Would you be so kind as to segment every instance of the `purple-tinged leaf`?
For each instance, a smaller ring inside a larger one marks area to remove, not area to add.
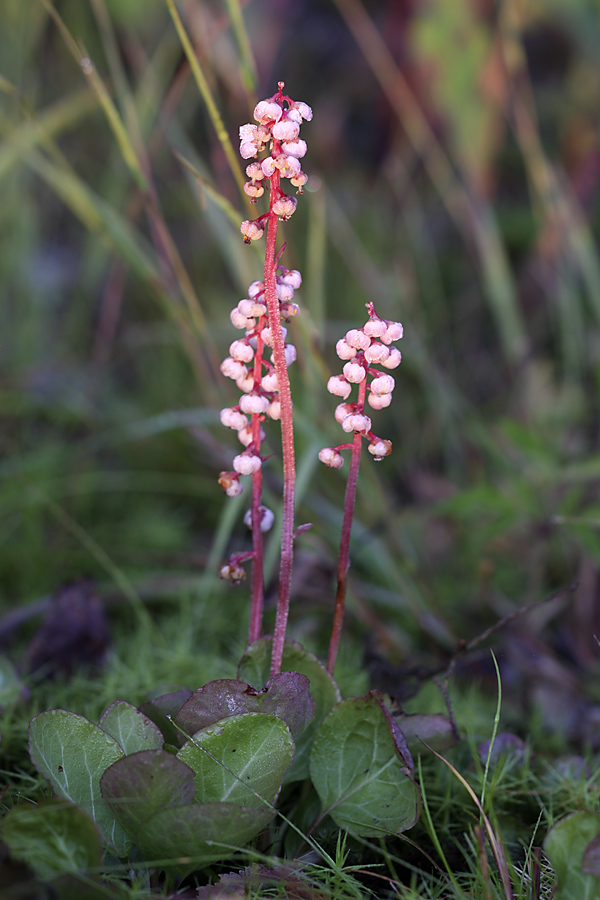
[[[245,682],[233,679],[223,679],[210,682],[192,694],[175,718],[175,723],[190,735],[224,718],[254,712],[260,712],[280,718],[287,724],[294,738],[302,733],[314,717],[315,703],[310,694],[308,677],[295,672],[283,672],[271,678],[262,690],[253,688]]]
[[[596,835],[587,846],[583,854],[582,861],[582,870],[584,874],[593,875],[600,878],[600,835]]]
[[[315,702],[315,712],[313,720],[297,739],[295,761],[285,778],[286,783],[307,778],[309,773],[309,759],[313,738],[322,720],[336,702],[342,698],[335,681],[315,655],[303,648],[299,643],[292,641],[285,641],[282,664],[283,672],[299,673],[308,677],[310,693]],[[269,680],[272,643],[272,637],[265,636],[252,643],[246,650],[238,669],[238,676],[248,681],[257,688],[265,686]]]
[[[442,713],[435,714],[407,714],[396,717],[394,719],[404,736],[409,747],[418,752],[423,749],[422,741],[426,743],[438,752],[447,749],[456,745],[458,741],[449,718]]]
[[[163,809],[192,803],[196,790],[194,772],[187,765],[171,753],[161,750],[143,750],[120,759],[105,771],[100,782],[102,797],[112,814],[137,844],[138,829],[144,821]]]
[[[140,708],[142,712],[156,724],[162,732],[165,742],[177,747],[182,745],[185,739],[175,727],[169,717],[175,717],[183,705],[193,693],[190,689],[184,689],[158,696],[143,703]]]
[[[248,705],[253,703],[253,697],[248,695],[249,685],[245,682],[234,679],[220,679],[208,683],[194,692],[181,708],[174,720],[177,725],[190,735],[224,718],[233,716],[242,715],[250,711],[259,711],[255,708],[250,710]]]
[[[138,836],[137,844],[145,859],[162,861],[173,860],[167,868],[179,875],[184,876],[208,864],[231,856],[235,849],[242,848],[268,824],[275,813],[266,807],[251,809],[225,802],[221,803],[199,803],[169,808],[157,813],[142,824]]]
[[[149,750],[162,749],[164,739],[158,726],[147,716],[133,705],[123,700],[117,700],[108,707],[99,720],[99,727],[115,739],[127,755],[143,750]]]

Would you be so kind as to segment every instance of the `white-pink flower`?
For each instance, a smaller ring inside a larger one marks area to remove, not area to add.
[[[349,345],[346,340],[342,338],[336,344],[336,352],[339,358],[345,360],[349,360],[354,358],[357,354],[357,350]]]
[[[348,415],[343,421],[341,426],[346,433],[354,432],[365,433],[371,431],[371,421],[369,417],[363,414],[357,413]]]
[[[248,423],[247,417],[240,412],[240,411],[233,408],[225,408],[220,411],[220,420],[222,425],[238,431],[245,427]]]
[[[331,376],[328,381],[327,386],[327,390],[334,395],[342,397],[345,401],[351,393],[351,384],[342,376]]]
[[[262,465],[261,458],[248,451],[246,451],[235,457],[233,461],[233,467],[236,472],[244,475],[253,474],[259,471]]]
[[[390,354],[390,348],[378,342],[373,342],[364,352],[365,358],[369,364],[382,364],[387,360]]]
[[[276,102],[268,100],[262,100],[255,107],[253,115],[256,121],[264,125],[265,125],[269,122],[278,122],[283,113],[282,107]]]
[[[331,447],[326,447],[321,450],[318,456],[319,460],[327,466],[333,468],[342,468],[344,461],[340,453]]]
[[[403,337],[403,327],[401,323],[397,322],[390,322],[386,331],[381,338],[385,344],[389,344]]]
[[[350,329],[344,338],[349,345],[357,350],[365,350],[371,345],[371,339],[364,333],[362,329]]]
[[[252,392],[242,397],[239,404],[241,411],[249,415],[260,414],[265,413],[269,405],[269,401],[265,396]]]
[[[299,136],[299,124],[290,119],[286,115],[273,126],[272,132],[273,138],[279,141],[293,141]]]
[[[349,361],[343,366],[343,373],[348,382],[355,384],[361,383],[366,378],[366,370],[359,362]]]
[[[381,362],[382,366],[388,369],[393,369],[397,367],[400,363],[402,358],[401,353],[397,348],[393,347],[390,350],[390,355],[386,360]]]
[[[389,455],[392,451],[392,442],[386,439],[377,439],[368,444],[368,450],[378,461]]]
[[[390,375],[383,374],[374,378],[371,382],[371,392],[382,395],[391,393],[395,386],[395,379]]]

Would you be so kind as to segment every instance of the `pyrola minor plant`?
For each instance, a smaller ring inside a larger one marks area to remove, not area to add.
[[[312,120],[312,110],[307,104],[294,101],[283,93],[284,83],[279,81],[277,93],[258,103],[254,110],[255,123],[240,127],[240,155],[251,161],[245,170],[249,180],[243,188],[253,203],[262,197],[268,184],[269,211],[240,224],[245,243],[261,239],[266,234],[264,280],[251,283],[247,296],[231,311],[231,323],[245,334],[230,345],[230,354],[221,365],[221,373],[235,381],[242,394],[238,404],[221,410],[221,424],[236,430],[244,449],[233,459],[233,470],[220,473],[219,482],[228,496],[238,496],[243,489],[239,476],[250,475],[252,480],[251,504],[244,521],[252,529],[252,551],[233,555],[221,570],[221,576],[236,582],[244,578],[243,562],[252,559],[252,575],[249,644],[261,637],[264,593],[263,568],[263,534],[273,525],[274,514],[262,504],[262,445],[265,435],[261,424],[268,418],[281,421],[283,469],[283,508],[279,588],[270,674],[280,672],[288,615],[293,555],[295,470],[292,407],[288,367],[296,358],[295,346],[286,342],[286,328],[281,324],[300,312],[293,295],[302,282],[300,272],[286,268],[279,261],[285,246],[276,252],[278,223],[289,219],[296,209],[297,199],[282,190],[282,179],[288,179],[300,195],[308,179],[300,164],[308,146],[299,136],[301,123]],[[318,458],[333,469],[343,465],[340,449],[352,448],[338,568],[338,586],[328,662],[328,671],[333,672],[340,637],[345,599],[350,536],[362,442],[366,437],[370,453],[380,460],[391,452],[391,442],[377,437],[371,430],[371,419],[364,413],[365,399],[374,410],[389,406],[395,379],[373,367],[395,368],[400,362],[400,352],[388,345],[402,337],[402,325],[378,318],[371,302],[367,304],[369,319],[362,329],[352,329],[337,345],[337,354],[346,362],[342,375],[330,378],[327,389],[347,401],[354,383],[358,385],[358,401],[339,404],[335,417],[346,433],[354,435],[353,442],[323,449]]]

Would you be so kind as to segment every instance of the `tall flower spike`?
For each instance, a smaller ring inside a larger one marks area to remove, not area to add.
[[[249,473],[252,478],[252,499],[246,520],[252,529],[253,563],[249,642],[256,640],[262,633],[263,583],[263,534],[265,523],[262,503],[262,468],[261,445],[264,435],[261,424],[266,419],[281,420],[283,468],[283,504],[279,592],[273,642],[271,674],[280,672],[288,614],[293,551],[295,467],[291,397],[288,370],[296,357],[295,346],[285,342],[286,332],[280,321],[296,316],[300,307],[292,300],[302,281],[300,273],[278,264],[281,251],[276,252],[278,222],[289,219],[297,207],[297,198],[283,191],[281,179],[288,179],[299,195],[308,180],[299,163],[307,151],[306,143],[299,136],[301,123],[312,119],[312,111],[307,104],[294,101],[283,93],[284,83],[279,81],[277,92],[271,97],[260,101],[254,109],[255,122],[240,127],[240,155],[247,160],[245,193],[255,204],[269,186],[269,209],[255,219],[242,222],[240,230],[246,244],[267,237],[263,281],[255,281],[249,287],[248,294],[231,313],[232,325],[245,332],[245,337],[231,343],[229,356],[220,367],[224,375],[233,379],[244,394],[237,405],[221,411],[221,422],[234,429],[239,422],[238,436],[245,448],[234,460],[232,473],[223,473],[221,482],[227,494],[234,497],[241,489],[239,477]],[[271,348],[271,360],[264,359],[264,347]]]
[[[327,391],[347,401],[336,406],[335,417],[346,434],[353,434],[353,442],[324,448],[319,453],[319,460],[331,468],[341,468],[343,461],[340,450],[351,449],[352,453],[344,506],[344,513],[337,574],[337,589],[333,624],[328,657],[328,671],[333,674],[341,632],[345,605],[350,538],[363,439],[367,440],[369,453],[379,462],[392,452],[392,442],[373,434],[371,419],[365,412],[365,399],[373,410],[379,410],[390,404],[395,381],[392,376],[374,367],[379,365],[389,369],[397,366],[401,359],[400,351],[388,346],[403,336],[402,324],[382,319],[376,314],[373,303],[366,304],[369,317],[362,329],[351,329],[336,345],[337,356],[345,362],[342,375],[333,376],[328,380]],[[348,402],[354,384],[358,386],[358,397],[356,402]]]

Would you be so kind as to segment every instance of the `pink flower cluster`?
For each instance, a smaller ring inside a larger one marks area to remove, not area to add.
[[[365,400],[372,409],[379,410],[390,405],[395,382],[391,374],[380,371],[375,365],[391,371],[401,363],[401,352],[390,345],[404,336],[401,323],[382,319],[375,312],[373,303],[366,303],[370,318],[361,329],[351,329],[336,345],[336,353],[345,362],[342,375],[331,376],[326,387],[329,392],[342,398],[343,402],[338,405],[335,411],[336,420],[347,434],[359,434],[369,440],[368,451],[379,461],[391,453],[392,447],[391,441],[379,438],[371,430],[372,425],[370,417],[365,414]],[[337,447],[326,447],[319,452],[319,459],[326,465],[333,468],[341,468],[344,460],[339,451],[352,445],[342,444]],[[359,398],[357,402],[347,402],[354,384],[359,385]]]
[[[310,121],[312,117],[312,110],[306,103],[294,101],[282,93],[284,84],[280,81],[278,92],[270,98],[259,102],[254,109],[254,118],[258,124],[246,124],[240,127],[240,155],[245,159],[255,159],[245,168],[249,180],[244,186],[244,191],[253,203],[264,194],[264,179],[270,181],[270,212],[255,219],[242,222],[240,229],[246,243],[259,239],[263,236],[268,215],[273,213],[282,220],[287,220],[295,211],[297,203],[296,198],[283,192],[280,186],[280,178],[287,178],[300,194],[309,177],[302,171],[300,161],[305,155],[307,148],[305,141],[299,138],[300,126],[303,120]],[[271,152],[261,160],[256,159],[267,148]]]
[[[265,299],[265,286],[263,281],[255,281],[249,287],[248,296],[240,301],[230,314],[232,325],[246,333],[231,343],[229,353],[220,366],[222,374],[235,381],[242,394],[238,405],[221,409],[220,418],[222,424],[236,431],[244,450],[233,459],[233,471],[220,473],[219,483],[230,498],[239,495],[243,489],[238,476],[256,473],[263,466],[259,448],[266,435],[261,424],[265,419],[280,420],[281,408],[278,393],[278,381],[271,354],[268,360],[264,358],[265,348],[272,348],[272,337]],[[279,266],[277,270],[276,285],[280,314],[287,321],[300,310],[293,298],[302,281],[300,272]],[[284,343],[285,360],[288,366],[296,360],[296,347],[290,343]],[[287,329],[281,326],[285,341]]]

